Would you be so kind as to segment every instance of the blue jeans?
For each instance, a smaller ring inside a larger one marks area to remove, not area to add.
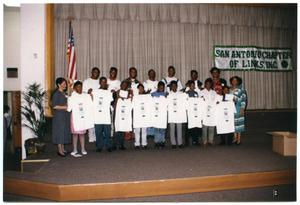
[[[165,141],[165,133],[166,129],[154,128],[153,127],[154,131],[154,142],[157,143],[164,143]]]
[[[103,149],[103,146],[105,146],[107,150],[108,149],[111,148],[110,135],[111,125],[109,124],[95,124],[96,143],[96,147],[99,149]]]
[[[115,140],[117,146],[124,146],[124,136],[125,132],[115,132],[115,138],[114,136]]]

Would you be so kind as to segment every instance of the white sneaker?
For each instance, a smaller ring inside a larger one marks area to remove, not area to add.
[[[74,157],[82,157],[82,155],[76,152],[71,152],[71,155]]]
[[[87,152],[85,151],[80,152],[83,154],[81,155],[87,155]]]

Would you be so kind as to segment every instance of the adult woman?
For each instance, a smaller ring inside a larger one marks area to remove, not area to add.
[[[68,111],[67,113],[67,98],[65,94],[65,91],[67,87],[67,82],[63,77],[62,79],[61,77],[56,79],[56,87],[57,87],[53,95],[52,96],[52,105],[54,116],[53,114],[52,129],[52,140],[54,144],[57,144],[58,151],[57,154],[62,157],[65,157],[67,153],[65,149],[64,148],[64,144],[68,144],[71,143],[70,124],[70,115]]]
[[[235,143],[238,145],[240,145],[241,141],[241,133],[245,131],[245,127],[244,123],[245,119],[244,116],[247,99],[246,91],[245,90],[242,86],[242,80],[241,78],[237,76],[234,76],[230,78],[230,85],[231,83],[230,93],[234,95],[234,100],[236,108],[235,119],[235,128],[234,139],[233,143]]]

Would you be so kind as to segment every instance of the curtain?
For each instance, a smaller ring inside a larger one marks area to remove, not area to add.
[[[209,69],[214,66],[213,55],[213,45],[251,45],[265,47],[277,47],[292,48],[294,71],[283,72],[235,71],[222,71],[221,76],[228,81],[231,76],[237,75],[241,77],[248,94],[248,109],[263,109],[296,108],[296,96],[297,44],[296,7],[269,7],[245,6],[210,4],[55,4],[55,76],[67,77],[66,48],[67,44],[69,19],[72,21],[77,59],[78,78],[83,80],[89,77],[91,68],[95,66],[99,67],[103,76],[108,76],[110,67],[115,65],[119,70],[118,79],[122,80],[128,77],[128,69],[131,65],[138,69],[138,80],[146,81],[148,70],[152,68],[157,72],[157,79],[161,79],[167,75],[167,69],[169,65],[174,65],[176,69],[176,76],[184,83],[190,78],[190,70],[194,69],[199,72],[199,79],[203,81],[210,76]]]

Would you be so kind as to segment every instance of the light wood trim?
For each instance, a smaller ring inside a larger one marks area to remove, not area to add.
[[[55,88],[54,81],[55,72],[54,63],[54,4],[47,4],[45,5],[46,13],[46,27],[45,38],[46,40],[45,45],[46,49],[45,56],[46,63],[45,76],[45,88],[47,95],[45,105],[45,115],[48,117],[52,117],[52,110],[49,104],[52,90]]]
[[[296,170],[284,170],[282,171],[261,172],[251,173],[232,174],[228,175],[210,176],[186,178],[157,180],[141,181],[128,182],[106,183],[85,184],[63,185],[57,185],[33,182],[8,178],[4,177],[4,192],[7,193],[43,198],[60,201],[69,201],[107,199],[153,196],[181,194],[201,192],[219,191],[226,190],[242,189],[277,185],[290,184],[296,183]]]
[[[26,196],[45,199],[53,200],[58,201],[61,199],[59,187],[58,185],[36,182],[26,180],[22,180],[4,177],[4,193],[9,193]]]

